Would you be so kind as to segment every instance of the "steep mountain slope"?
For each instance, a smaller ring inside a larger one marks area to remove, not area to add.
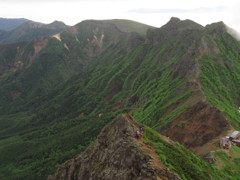
[[[201,90],[204,94],[203,102],[198,103],[198,105],[193,106],[192,110],[189,110],[189,114],[183,113],[176,118],[176,122],[168,125],[172,131],[165,134],[167,134],[175,140],[178,140],[188,146],[193,146],[200,140],[195,140],[192,136],[196,136],[196,139],[204,135],[201,139],[204,140],[201,144],[203,144],[220,134],[226,132],[227,128],[231,128],[226,120],[230,121],[232,126],[237,129],[239,129],[239,112],[237,112],[239,95],[237,91],[239,87],[238,79],[239,55],[239,42],[227,33],[225,25],[221,22],[207,26],[204,35],[201,39],[200,44],[200,50],[201,56],[198,60],[200,73],[197,82],[200,83]],[[189,131],[181,131],[186,127]],[[210,107],[207,107],[205,101],[207,101]],[[180,121],[182,121],[182,125],[179,126]],[[195,117],[191,117],[194,112]],[[197,125],[197,121],[202,123]],[[207,125],[206,123],[211,123],[212,120],[212,124]],[[199,116],[199,119],[195,119]],[[194,127],[188,124],[194,125]]]
[[[27,21],[29,20],[22,18],[16,19],[10,18],[12,19],[6,18],[0,18],[0,30],[8,31],[12,30],[16,28],[23,23]]]
[[[8,45],[2,45],[0,61],[1,74],[0,89],[1,94],[0,101],[0,155],[0,169],[1,179],[43,179],[55,170],[57,166],[85,149],[96,137],[105,124],[121,113],[130,113],[138,120],[190,148],[199,148],[205,144],[214,141],[221,135],[225,135],[230,128],[239,129],[239,114],[238,110],[239,88],[238,77],[239,73],[239,42],[228,34],[223,23],[217,23],[204,27],[189,20],[182,21],[173,17],[166,25],[157,29],[150,29],[144,37],[137,33],[124,31],[111,22],[95,21],[84,21],[50,37],[44,37],[25,42],[21,42]]]
[[[92,144],[82,153],[71,160],[67,161],[64,165],[59,168],[54,176],[49,176],[47,180],[61,180],[94,179],[100,179],[109,180],[113,179],[126,180],[143,180],[166,179],[175,180],[186,179],[191,180],[218,179],[222,179],[226,177],[223,172],[215,169],[179,144],[171,141],[165,137],[160,137],[158,133],[147,127],[145,127],[144,137],[139,139],[134,138],[134,134],[138,128],[137,124],[132,124],[132,118],[128,115],[124,115],[116,118],[104,128],[99,135],[96,142]]]
[[[87,90],[82,89],[89,75],[83,71],[87,64],[92,63],[94,59],[108,48],[113,48],[117,50],[125,48],[126,43],[129,43],[128,50],[132,46],[129,42],[129,37],[136,36],[129,33],[124,33],[120,31],[113,25],[95,21],[83,22],[84,26],[80,24],[59,36],[37,39],[33,41],[3,46],[3,52],[6,52],[1,60],[2,65],[6,67],[13,67],[13,70],[7,69],[1,80],[1,116],[0,120],[2,125],[0,130],[2,146],[0,152],[6,155],[1,157],[1,170],[2,179],[28,178],[34,177],[38,179],[44,178],[51,171],[55,168],[57,161],[62,162],[78,152],[83,150],[86,145],[88,145],[106,123],[115,116],[114,112],[99,118],[95,113],[90,114],[94,107],[95,97]],[[18,61],[18,56],[21,61],[21,67],[15,66]],[[43,165],[51,162],[53,164],[52,168]],[[7,156],[8,149],[12,149],[11,156]],[[6,55],[10,55],[11,61],[6,61]],[[101,26],[101,31],[98,35],[96,29]],[[99,43],[104,34],[103,44]],[[20,165],[13,160],[18,158]],[[10,46],[14,53],[10,53]],[[33,177],[29,177],[28,174],[33,174]],[[56,107],[60,111],[55,111]],[[23,173],[19,173],[18,169]]]
[[[54,21],[53,23],[45,25],[46,24],[42,24],[35,22],[31,21],[27,21],[23,23],[16,28],[10,31],[6,31],[5,33],[1,33],[0,38],[0,43],[10,43],[27,40],[42,36],[46,36],[61,32],[69,26],[66,25],[62,22]]]
[[[180,76],[184,76],[185,82],[177,91],[179,97],[174,97],[176,101],[170,107],[168,102],[164,102],[159,98],[160,103],[164,106],[167,104],[167,109],[159,113],[160,117],[158,123],[152,125],[156,128],[162,128],[162,132],[171,137],[172,139],[177,140],[189,147],[202,145],[217,136],[225,132],[229,126],[226,119],[227,118],[233,123],[239,124],[239,115],[237,109],[237,105],[238,93],[230,92],[232,96],[227,99],[232,103],[228,107],[232,112],[229,111],[223,107],[217,106],[221,111],[212,106],[211,108],[212,102],[208,104],[210,96],[206,91],[211,91],[209,79],[215,78],[219,78],[219,75],[216,76],[212,74],[214,72],[219,73],[219,71],[207,71],[212,73],[206,74],[207,63],[213,63],[214,59],[218,59],[218,62],[224,62],[226,65],[231,59],[224,57],[224,51],[220,50],[220,45],[217,41],[222,36],[226,36],[223,41],[225,43],[229,43],[226,48],[233,44],[235,45],[234,51],[238,51],[239,46],[239,42],[228,34],[225,27],[222,23],[219,23],[208,26],[204,29],[191,23],[191,24],[187,26],[185,25],[191,21],[186,20],[183,24],[175,18],[163,27],[159,29],[159,33],[153,30],[153,35],[158,34],[160,37],[153,40],[149,40],[155,44],[160,42],[164,44],[164,37],[170,43],[171,39],[166,36],[161,36],[162,31],[167,30],[170,36],[177,38],[185,38],[179,41],[175,39],[175,43],[180,42],[177,46],[181,46],[182,50],[179,54],[183,54],[182,60],[172,66]],[[140,118],[144,117],[144,114],[149,114],[142,122],[147,122],[148,118],[153,123],[154,116],[159,110],[151,107],[156,107],[155,103],[151,103],[149,108],[141,108],[139,113],[136,117]],[[179,99],[181,92],[186,92],[187,89],[191,91],[188,97],[181,100]],[[231,74],[237,77],[236,70],[231,69]],[[221,92],[211,94],[216,98],[223,92]],[[223,86],[224,91],[229,91],[227,84]],[[236,116],[237,117],[229,117],[234,111]],[[188,110],[184,113],[184,106],[188,106]],[[178,28],[173,28],[172,24],[176,24]],[[212,57],[206,60],[204,64],[204,59],[209,56]],[[224,81],[228,83],[233,81],[229,79]],[[169,46],[169,54],[171,54],[171,48]],[[221,78],[226,78],[223,73]],[[239,64],[235,64],[235,68],[239,66]],[[203,83],[204,79],[208,82]],[[223,116],[227,113],[229,116]],[[238,124],[235,128],[239,128]],[[237,84],[231,86],[238,86]],[[221,86],[214,86],[218,88]],[[218,99],[223,102],[225,98],[223,100]],[[211,82],[214,84],[217,82]],[[176,89],[176,83],[174,89]],[[238,83],[234,80],[235,83]]]
[[[119,116],[110,123],[105,127],[103,129],[98,137],[97,141],[88,148],[79,156],[68,162],[62,167],[58,169],[58,171],[54,177],[50,177],[47,179],[107,179],[122,179],[165,179],[180,179],[177,174],[172,173],[160,162],[154,159],[149,155],[145,153],[140,144],[142,140],[135,140],[133,136],[137,128],[129,121],[123,116]],[[158,167],[155,165],[160,163],[161,167]]]

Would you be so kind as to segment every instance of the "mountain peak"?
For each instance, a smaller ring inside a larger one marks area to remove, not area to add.
[[[49,26],[52,26],[56,28],[62,28],[66,27],[64,28],[68,27],[66,24],[61,21],[58,21],[56,20],[51,23],[47,25]]]
[[[227,30],[226,26],[223,21],[219,21],[219,22],[214,23],[207,25],[206,24],[205,30],[206,28],[207,32],[212,33],[222,33],[227,32]]]
[[[181,21],[180,18],[175,17],[171,17],[171,18],[168,23],[176,23]]]
[[[172,17],[166,25],[163,25],[169,28],[177,28],[179,30],[194,29],[201,29],[204,27],[199,24],[193,21],[188,19],[184,20],[180,20],[180,19],[176,17]]]
[[[35,22],[31,20],[29,20],[25,22],[18,27],[20,29],[30,29],[28,28],[32,29],[35,29],[40,28],[44,26],[44,24]]]
[[[155,44],[163,40],[165,40],[167,41],[173,37],[174,37],[184,34],[189,34],[193,31],[200,31],[204,28],[201,25],[193,21],[186,19],[187,20],[182,20],[178,19],[180,18],[172,17],[167,24],[159,28],[153,29],[149,29],[147,33],[147,41]]]

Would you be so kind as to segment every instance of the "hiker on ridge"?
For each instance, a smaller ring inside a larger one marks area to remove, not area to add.
[[[144,129],[142,125],[139,125],[139,129],[142,134],[144,131]]]
[[[138,139],[140,136],[140,131],[138,129],[135,133],[135,137]]]
[[[142,138],[142,134],[143,135],[141,131],[137,130],[135,134],[135,136],[137,139]]]

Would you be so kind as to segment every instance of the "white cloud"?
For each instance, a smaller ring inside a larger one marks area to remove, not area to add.
[[[239,41],[240,41],[240,33],[239,33],[230,27],[229,28],[226,24],[227,32],[230,34]]]
[[[206,7],[203,7],[191,9],[168,8],[158,8],[160,9],[147,8],[133,9],[127,12],[132,13],[194,13],[192,14],[197,13],[210,13],[215,12],[224,11],[225,7],[223,6],[219,6],[217,7],[210,8]]]

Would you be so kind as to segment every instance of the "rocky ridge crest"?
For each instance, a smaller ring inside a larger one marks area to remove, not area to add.
[[[169,171],[169,169],[163,166],[156,167],[152,165],[153,158],[142,150],[141,140],[136,140],[134,137],[134,133],[138,128],[132,124],[126,116],[120,116],[116,118],[103,129],[98,137],[96,142],[90,146],[82,153],[78,156],[73,159],[68,161],[62,166],[58,169],[55,175],[48,177],[48,180],[76,180],[80,179],[97,180],[113,180],[111,179],[120,180],[154,180],[167,179],[178,180],[180,179],[178,175]]]

